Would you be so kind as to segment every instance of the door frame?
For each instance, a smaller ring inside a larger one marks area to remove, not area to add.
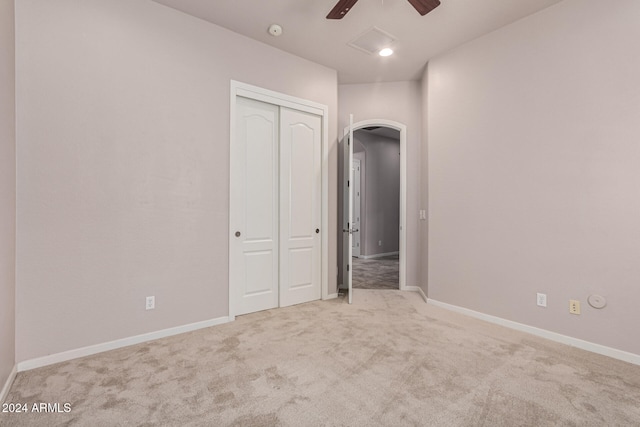
[[[230,84],[230,133],[229,146],[230,150],[229,199],[228,240],[228,262],[229,274],[231,270],[231,242],[233,230],[233,213],[230,208],[235,205],[231,201],[234,196],[231,190],[235,162],[233,146],[236,136],[236,100],[239,96],[279,106],[310,113],[320,116],[322,121],[321,154],[321,258],[321,300],[329,299],[328,286],[328,266],[329,212],[328,207],[329,203],[328,150],[328,136],[329,132],[328,107],[322,104],[237,81],[231,79]],[[230,321],[235,320],[235,293],[229,275],[228,282],[229,299],[228,308]]]
[[[399,242],[399,290],[409,290],[406,283],[406,235],[407,221],[406,212],[407,190],[406,186],[407,182],[407,153],[406,148],[407,144],[406,131],[406,125],[395,121],[383,119],[369,119],[354,123],[352,126],[353,131],[368,127],[377,126],[386,127],[400,131],[400,219]],[[344,128],[344,136],[348,135],[350,126]]]

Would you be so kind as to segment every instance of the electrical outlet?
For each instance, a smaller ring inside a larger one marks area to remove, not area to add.
[[[543,293],[537,293],[537,305],[541,307],[547,307],[547,295]]]
[[[155,296],[150,296],[146,297],[146,310],[150,310],[155,308]]]
[[[382,246],[382,240],[379,240],[378,242],[378,246]]]
[[[580,313],[580,301],[578,300],[570,300],[569,305],[569,313],[579,315]]]

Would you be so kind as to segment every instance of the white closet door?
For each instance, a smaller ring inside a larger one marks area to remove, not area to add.
[[[280,253],[280,307],[321,299],[321,237],[320,233],[321,215],[321,145],[322,129],[320,116],[281,107],[280,114]]]
[[[278,241],[279,217],[278,213],[279,147],[279,106],[239,97],[236,104],[236,118],[235,141],[231,148],[230,231],[230,279],[235,296],[235,314],[239,315],[277,307],[279,294],[279,248]]]

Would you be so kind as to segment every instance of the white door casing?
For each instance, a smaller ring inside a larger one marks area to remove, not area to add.
[[[328,294],[328,169],[327,107],[319,104],[238,82],[231,81],[230,187],[229,236],[229,316],[232,321],[237,315],[321,298],[325,299],[337,296]],[[313,227],[302,232],[309,224]]]
[[[407,130],[406,125],[394,121],[383,119],[368,119],[354,123],[350,122],[349,126],[344,128],[344,133],[345,137],[357,130],[372,126],[382,126],[398,130],[400,133],[400,219],[399,242],[399,290],[413,290],[416,286],[408,286],[406,282],[406,236],[407,212],[406,208],[407,180]],[[346,267],[343,271],[343,282],[347,280]],[[343,252],[343,258],[346,259],[346,252]],[[343,212],[347,210],[345,205]]]

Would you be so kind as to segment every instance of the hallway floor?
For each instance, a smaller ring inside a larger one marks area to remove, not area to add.
[[[354,257],[352,262],[353,268],[353,288],[360,289],[399,289],[399,255],[396,254],[391,256],[367,259]]]

